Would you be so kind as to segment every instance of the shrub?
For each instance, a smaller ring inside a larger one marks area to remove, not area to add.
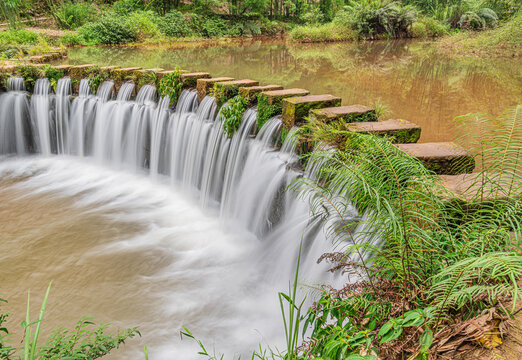
[[[314,24],[323,23],[325,19],[323,14],[318,7],[312,7],[311,9],[305,12],[301,15],[300,20],[304,22],[306,24]]]
[[[175,68],[174,72],[163,75],[163,76],[159,82],[158,87],[158,94],[162,97],[168,96],[170,101],[169,102],[169,106],[172,107],[177,100],[181,90],[182,90],[183,84],[181,77],[182,72],[179,68]]]
[[[220,37],[228,34],[229,30],[225,21],[219,17],[207,17],[203,18],[200,24],[202,36],[207,37]]]
[[[143,0],[118,0],[120,1],[116,1],[113,5],[113,11],[116,13],[120,15],[127,15],[135,11],[142,10],[144,9],[145,5]]]
[[[515,15],[522,7],[522,3],[518,0],[485,0],[484,7],[492,9],[497,14],[500,19],[508,19]]]
[[[413,37],[437,37],[448,33],[448,28],[435,18],[429,17],[421,17],[411,25],[411,33]]]
[[[233,98],[222,108],[221,113],[223,120],[223,129],[226,136],[230,138],[239,128],[241,124],[242,120],[243,113],[246,111],[247,105],[246,99],[239,95],[238,95]]]
[[[0,44],[5,45],[17,45],[34,44],[38,43],[39,39],[39,35],[35,32],[23,29],[17,30],[8,30],[0,32]]]
[[[58,80],[64,76],[64,71],[50,65],[47,64],[43,66],[42,71],[43,69],[43,74],[49,81],[51,86],[56,93],[56,88]]]
[[[328,23],[324,24],[316,24],[312,25],[298,26],[292,29],[289,34],[289,39],[299,42],[316,42],[339,41],[353,40],[356,37],[354,31],[348,27],[339,25],[335,23]]]
[[[458,23],[459,28],[464,29],[486,29],[486,27],[495,27],[498,21],[498,17],[496,13],[492,10],[488,8],[481,8],[475,11],[468,11],[463,14],[460,19]]]
[[[82,27],[81,27],[79,31],[86,43],[95,45],[98,44],[120,44],[135,41],[137,37],[136,29],[129,24],[123,17],[112,14],[106,14],[93,23],[88,23]]]
[[[194,34],[193,30],[190,28],[188,19],[179,11],[174,10],[169,12],[163,17],[159,23],[159,28],[163,34],[169,37],[184,37],[193,36]]]
[[[351,2],[346,11],[351,13],[351,26],[359,35],[372,38],[383,34],[392,37],[399,37],[407,35],[410,27],[417,17],[417,10],[412,6],[408,5],[404,5],[397,1],[383,0],[362,0],[357,2]]]
[[[162,36],[159,25],[161,21],[158,15],[151,11],[137,11],[130,14],[127,19],[127,24],[132,28],[136,35],[136,40],[142,41],[148,39],[161,38]]]
[[[61,40],[62,44],[67,45],[79,45],[83,44],[85,40],[84,39],[79,33],[67,33],[62,36]]]
[[[58,27],[65,29],[76,29],[93,19],[97,12],[96,7],[91,3],[87,3],[66,1],[62,1],[57,4],[52,4],[50,9],[53,17],[56,20]]]

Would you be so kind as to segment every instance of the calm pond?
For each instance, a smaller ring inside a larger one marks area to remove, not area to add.
[[[288,88],[297,87],[308,89],[314,94],[328,93],[342,97],[344,104],[384,105],[388,109],[387,118],[402,118],[421,125],[423,130],[421,141],[447,141],[454,138],[454,117],[472,112],[484,112],[496,115],[506,108],[522,101],[522,68],[520,59],[504,58],[483,59],[479,58],[454,58],[440,54],[430,42],[406,41],[318,44],[292,44],[276,41],[249,40],[216,46],[206,43],[177,44],[176,48],[154,47],[139,48],[117,47],[83,47],[69,50],[69,64],[92,63],[102,65],[139,66],[145,68],[156,68],[173,69],[177,67],[191,71],[206,71],[215,76],[228,76],[238,79],[247,78],[257,80],[262,84],[279,84]]]

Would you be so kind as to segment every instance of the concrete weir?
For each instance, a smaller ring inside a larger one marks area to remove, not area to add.
[[[342,121],[346,130],[356,133],[365,133],[388,138],[399,149],[423,162],[427,168],[443,176],[453,176],[452,181],[445,181],[449,190],[456,189],[458,182],[472,175],[461,175],[473,172],[475,164],[472,155],[460,146],[450,142],[430,143],[417,143],[421,133],[421,127],[409,121],[399,119],[380,121],[375,109],[362,105],[341,106],[341,98],[328,94],[310,94],[309,90],[297,88],[284,89],[282,85],[260,85],[258,81],[247,79],[237,80],[230,77],[213,77],[208,72],[191,72],[182,70],[144,69],[137,67],[120,68],[119,66],[108,66],[100,67],[90,64],[81,65],[59,65],[54,67],[73,79],[74,92],[78,92],[77,85],[80,80],[87,77],[95,71],[102,72],[113,80],[117,89],[126,81],[134,81],[138,88],[151,78],[158,83],[163,76],[176,72],[180,74],[183,89],[196,89],[200,103],[206,95],[220,94],[222,102],[239,95],[246,99],[250,106],[255,105],[260,98],[265,98],[265,103],[273,109],[276,114],[282,114],[283,126],[287,130],[294,126],[302,124],[311,118],[328,123],[335,121]],[[8,76],[20,74],[20,65],[10,65],[0,68],[0,74],[5,80]],[[42,63],[29,66],[42,67]]]

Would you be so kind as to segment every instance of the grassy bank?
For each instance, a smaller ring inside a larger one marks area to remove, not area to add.
[[[519,12],[514,18],[497,28],[483,32],[464,32],[453,34],[442,39],[438,43],[439,47],[445,51],[453,54],[466,55],[471,54],[483,56],[493,56],[497,55],[506,56],[522,56],[522,12]]]

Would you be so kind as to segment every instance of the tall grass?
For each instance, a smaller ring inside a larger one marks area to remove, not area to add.
[[[21,0],[2,0],[0,3],[0,18],[1,18],[7,21],[10,28],[17,28],[18,24],[18,20],[20,12],[19,11],[21,4]]]
[[[297,42],[311,43],[316,42],[329,42],[355,40],[356,36],[355,32],[349,28],[345,26],[338,25],[334,23],[328,23],[324,24],[314,24],[302,26],[298,26],[292,29],[289,34],[290,39]]]

